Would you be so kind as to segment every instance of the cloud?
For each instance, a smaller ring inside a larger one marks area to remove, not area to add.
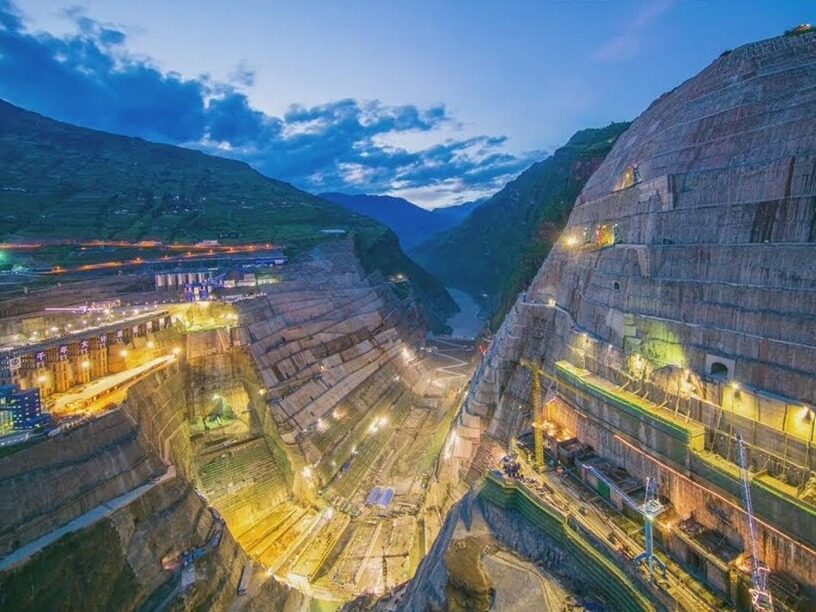
[[[649,28],[665,13],[671,8],[676,0],[647,0],[640,11],[633,16],[627,12],[628,20],[622,31],[611,38],[595,51],[594,60],[603,63],[617,63],[624,62],[640,54],[643,35],[648,33]]]
[[[421,201],[432,203],[443,197],[469,199],[489,194],[540,156],[540,151],[518,156],[506,152],[506,138],[491,136],[453,138],[461,127],[443,104],[422,108],[415,105],[388,105],[376,100],[343,99],[312,106],[294,104],[280,117],[271,116],[253,107],[244,90],[253,86],[256,72],[243,63],[237,67],[226,82],[214,82],[209,77],[189,78],[159,69],[150,58],[132,56],[127,49],[129,28],[93,20],[80,9],[70,8],[62,13],[75,24],[75,33],[62,37],[29,30],[16,7],[8,0],[0,0],[0,98],[55,118],[88,127],[190,147],[246,161],[265,174],[293,183],[307,190],[413,194]],[[396,143],[421,133],[436,138],[435,143],[411,150]]]

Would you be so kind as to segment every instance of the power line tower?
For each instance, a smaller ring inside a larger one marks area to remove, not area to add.
[[[754,610],[765,612],[773,610],[773,604],[772,597],[768,583],[769,569],[760,561],[757,542],[756,529],[746,450],[742,436],[738,434],[737,439],[739,462],[742,484],[743,499],[748,519],[751,559],[751,571],[752,587],[750,591]]]
[[[542,399],[542,387],[541,378],[545,374],[542,368],[537,364],[528,359],[522,358],[519,362],[532,373],[531,403],[533,421],[532,425],[534,436],[535,458],[535,463],[537,467],[543,467],[544,463],[544,432],[545,424],[548,419],[549,415],[544,416],[544,407]]]

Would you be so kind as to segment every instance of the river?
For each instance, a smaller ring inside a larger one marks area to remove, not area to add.
[[[451,335],[458,337],[467,337],[472,338],[477,336],[484,326],[485,322],[480,316],[481,309],[479,305],[468,293],[449,287],[447,289],[459,307],[460,311],[448,319],[446,323],[452,328]]]

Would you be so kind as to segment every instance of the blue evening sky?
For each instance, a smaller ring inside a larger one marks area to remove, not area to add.
[[[577,130],[635,118],[657,96],[697,73],[726,49],[779,34],[799,23],[816,20],[816,3],[802,0],[612,0],[606,1],[482,0],[338,0],[277,2],[272,0],[0,0],[0,98],[58,119],[100,129],[183,145],[244,159],[263,172],[314,192],[334,190],[399,194],[428,207],[484,196],[567,140]]]

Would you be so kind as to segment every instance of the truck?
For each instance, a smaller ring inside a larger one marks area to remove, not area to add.
[[[248,562],[243,569],[242,572],[237,591],[238,595],[244,595],[247,593],[252,574],[253,568],[252,562]]]

